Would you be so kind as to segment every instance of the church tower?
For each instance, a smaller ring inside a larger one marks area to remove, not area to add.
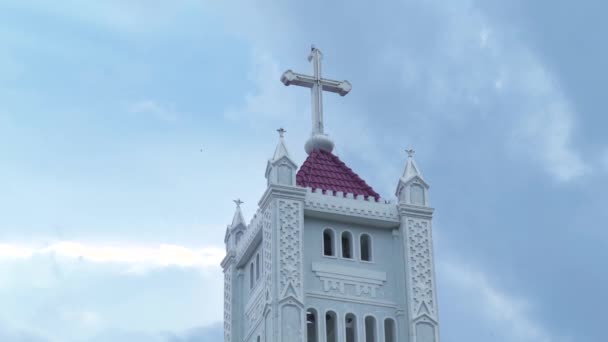
[[[393,202],[385,200],[333,153],[334,143],[323,129],[322,91],[347,95],[351,89],[351,83],[321,78],[321,52],[313,46],[309,57],[314,69],[312,77],[287,70],[280,79],[284,84],[310,88],[312,96],[312,134],[304,146],[308,156],[300,167],[290,158],[284,136],[285,130],[279,129],[279,140],[274,154],[266,166],[267,187],[250,222],[246,224],[240,209],[242,202],[237,199],[234,217],[226,232],[226,256],[222,262],[224,273],[224,342],[440,342],[432,242],[432,209],[429,205],[429,187],[413,157],[414,151],[409,149],[403,175],[397,179],[396,198]]]

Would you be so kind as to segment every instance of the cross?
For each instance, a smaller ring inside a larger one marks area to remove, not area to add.
[[[344,96],[349,93],[352,88],[351,84],[347,81],[340,81],[325,79],[321,77],[321,60],[323,55],[320,50],[313,45],[311,48],[311,52],[307,59],[313,63],[313,76],[296,73],[291,70],[285,71],[281,77],[281,81],[285,86],[294,85],[305,87],[311,89],[312,103],[312,114],[313,126],[312,135],[324,133],[323,121],[322,92],[327,91],[335,93]]]
[[[284,133],[288,132],[287,131],[281,127],[282,128],[277,129],[278,134],[279,132],[280,138],[282,138],[284,137]]]
[[[237,207],[241,207],[239,206],[244,203],[244,202],[239,199],[234,200],[235,204],[236,202]]]
[[[412,158],[415,152],[415,150],[411,148],[407,149],[405,151],[408,155],[409,158]]]

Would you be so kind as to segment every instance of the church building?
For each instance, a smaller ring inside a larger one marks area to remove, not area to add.
[[[429,187],[413,157],[413,151],[409,149],[403,175],[395,175],[395,198],[384,199],[333,152],[334,143],[324,131],[322,97],[323,91],[346,95],[352,89],[349,82],[321,78],[321,52],[313,46],[309,57],[314,71],[312,76],[286,71],[280,79],[284,84],[310,88],[312,96],[312,134],[304,146],[308,156],[302,165],[297,165],[289,155],[283,129],[279,129],[279,142],[266,168],[267,189],[261,196],[256,213],[248,224],[241,211],[242,201],[236,200],[236,212],[225,234],[226,256],[221,263],[224,275],[224,342],[439,342],[439,327],[432,240],[432,209],[429,205]]]

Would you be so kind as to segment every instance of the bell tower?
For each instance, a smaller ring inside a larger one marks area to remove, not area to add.
[[[349,82],[326,79],[321,76],[321,52],[313,46],[308,59],[313,63],[313,76],[286,71],[280,79],[286,86],[294,85],[312,89],[312,128],[310,138],[303,144],[308,157],[299,167],[289,154],[283,128],[279,129],[279,140],[274,153],[267,163],[265,173],[267,188],[258,203],[257,211],[247,225],[240,210],[242,202],[238,201],[234,217],[226,232],[227,253],[222,263],[225,277],[224,309],[225,342],[439,342],[439,332],[432,243],[432,209],[429,205],[429,187],[413,157],[414,151],[409,149],[404,172],[397,182],[396,201],[385,200],[333,152],[334,142],[325,131],[323,120],[322,91],[346,95],[352,90]]]

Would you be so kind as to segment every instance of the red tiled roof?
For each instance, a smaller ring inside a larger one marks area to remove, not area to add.
[[[338,190],[347,193],[352,193],[358,195],[362,195],[366,198],[370,196],[377,200],[381,197],[371,187],[347,166],[336,156],[329,152],[321,150],[314,150],[307,158],[298,171],[296,177],[297,186],[308,187],[315,189],[322,189],[324,193],[331,191],[334,195]]]

